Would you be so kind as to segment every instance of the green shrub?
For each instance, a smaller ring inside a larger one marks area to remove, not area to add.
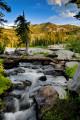
[[[5,45],[2,45],[0,41],[0,54],[3,54],[5,50]]]
[[[66,40],[66,49],[68,49],[72,51],[74,51],[78,53],[80,53],[80,36],[77,37],[71,36]]]
[[[0,73],[0,95],[6,90],[10,88],[11,84],[10,79],[8,79],[5,77]]]
[[[6,90],[10,88],[11,84],[10,79],[7,79],[5,76],[4,78],[4,74],[5,68],[4,70],[2,63],[5,61],[2,59],[0,59],[0,95]]]
[[[57,100],[55,104],[52,109],[51,109],[48,111],[46,111],[43,113],[42,120],[80,120],[80,97],[76,97],[78,98],[74,98],[62,99]]]
[[[67,67],[65,68],[67,76],[71,78],[73,78],[75,71],[78,66],[78,65],[78,64],[71,67]]]

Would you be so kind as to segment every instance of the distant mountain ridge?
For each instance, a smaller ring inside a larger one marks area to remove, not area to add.
[[[47,32],[45,31],[50,32],[65,32],[72,31],[79,30],[80,28],[79,26],[71,25],[58,25],[48,22],[49,23],[44,23],[40,24],[30,25],[30,29],[32,30],[32,33],[38,33]]]
[[[33,46],[38,45],[36,44],[42,45],[43,42],[43,45],[53,44],[55,43],[59,43],[60,41],[60,43],[64,42],[64,40],[68,38],[72,35],[74,35],[74,37],[79,36],[80,36],[80,28],[79,26],[71,25],[58,25],[48,22],[49,23],[45,23],[32,25],[29,26],[31,31],[31,36],[30,45]],[[15,28],[13,25],[13,29],[7,29],[5,28],[1,30],[4,32],[0,33],[0,42],[3,44],[5,42],[7,47],[15,47],[17,45],[18,41],[18,37],[16,35]]]

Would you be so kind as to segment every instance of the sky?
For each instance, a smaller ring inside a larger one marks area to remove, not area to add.
[[[11,7],[12,11],[11,13],[6,13],[8,12],[4,11],[3,12],[5,15],[4,19],[8,20],[8,23],[4,25],[13,25],[14,23],[14,21],[18,16],[23,14],[23,9],[25,13],[25,17],[28,22],[29,20],[31,24],[39,24],[49,22],[59,25],[69,24],[74,25],[80,26],[80,20],[78,20],[72,16],[76,15],[79,11],[80,9],[78,9],[76,4],[68,4],[66,7],[65,4],[68,0],[5,0],[8,4]]]

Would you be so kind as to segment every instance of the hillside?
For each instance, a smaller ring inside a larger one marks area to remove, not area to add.
[[[49,23],[44,23],[40,24],[30,25],[31,35],[31,39],[30,46],[41,45],[48,45],[57,43],[61,43],[64,42],[65,39],[69,37],[69,36],[73,34],[75,36],[79,36],[80,34],[80,27],[72,25],[58,25],[51,23],[47,22]],[[4,44],[5,43],[7,47],[16,47],[18,42],[18,37],[16,35],[15,28],[13,29],[2,29],[3,33],[0,33],[1,37],[0,38],[0,42]]]
[[[73,25],[58,25],[48,22],[49,23],[45,23],[32,25],[31,24],[30,28],[33,34],[34,33],[41,33],[39,32],[43,33],[41,32],[47,32],[45,31],[50,32],[70,32],[68,31],[74,32],[78,30],[80,30],[80,27]]]

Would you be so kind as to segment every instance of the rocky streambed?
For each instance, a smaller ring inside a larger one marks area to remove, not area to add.
[[[9,92],[3,97],[3,101],[6,105],[5,109],[4,110],[2,114],[1,112],[1,120],[35,120],[40,119],[41,115],[40,110],[42,105],[43,106],[46,108],[52,107],[49,105],[51,104],[53,100],[58,98],[59,96],[62,100],[66,95],[66,91],[65,90],[67,87],[67,81],[63,73],[58,69],[49,64],[50,65],[41,65],[43,64],[39,61],[40,62],[35,62],[31,61],[33,62],[19,62],[17,67],[16,67],[9,69],[6,70],[6,74],[7,78],[10,78],[12,83],[13,83],[12,90]]]

